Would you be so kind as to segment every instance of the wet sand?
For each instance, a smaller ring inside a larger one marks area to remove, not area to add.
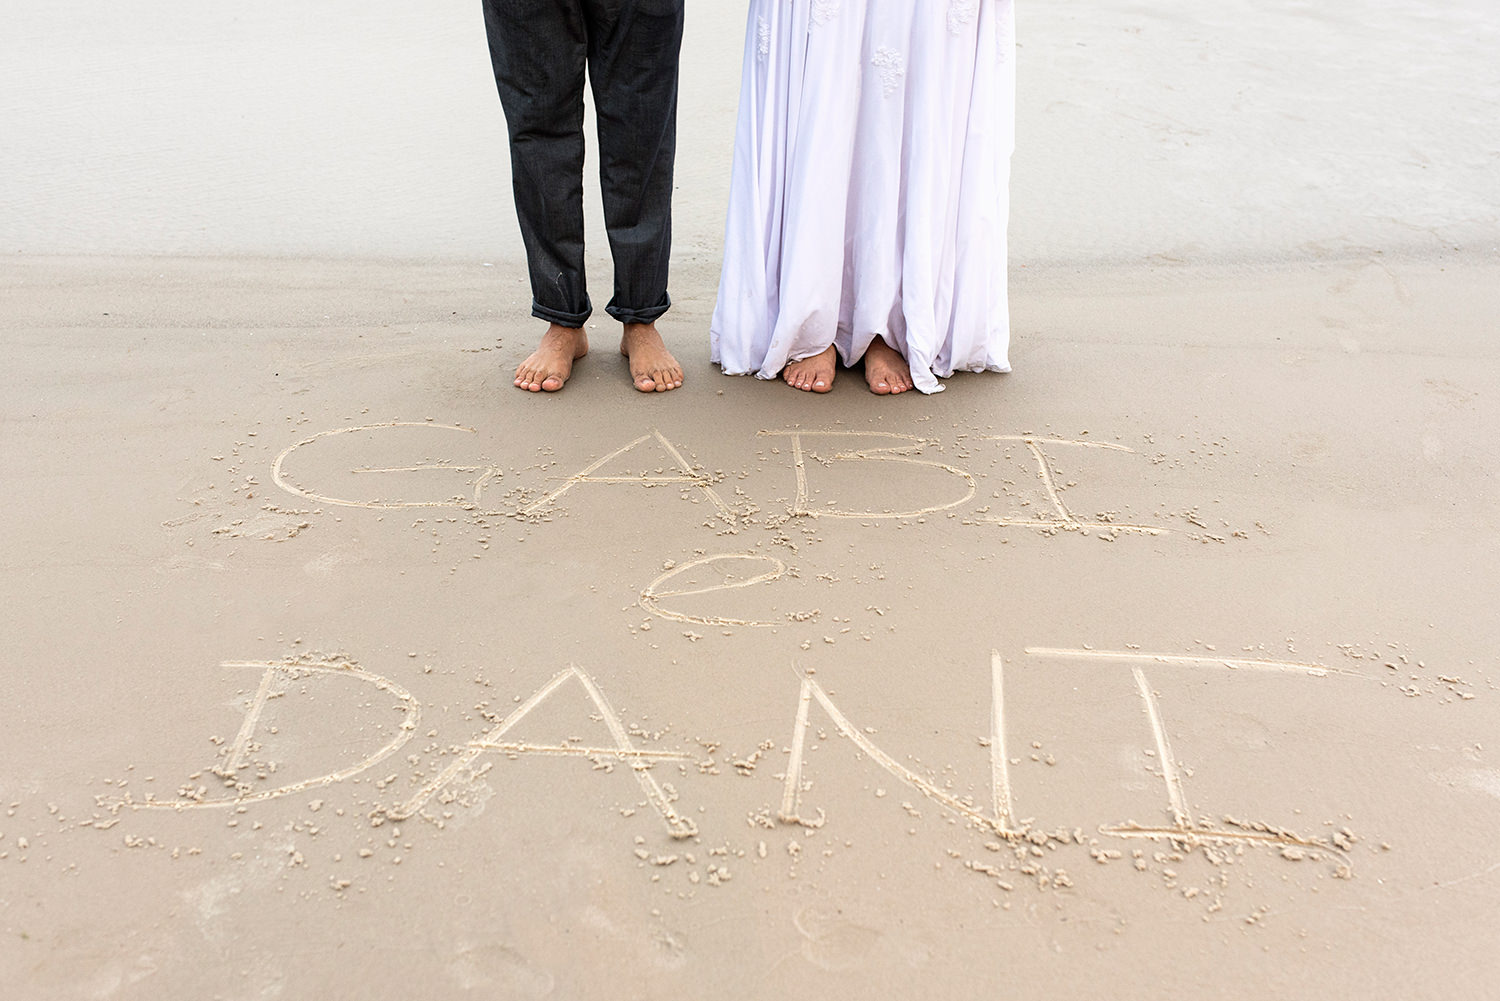
[[[274,257],[230,239],[177,257],[151,242],[95,257],[60,225],[55,247],[15,233],[0,266],[0,466],[12,505],[0,573],[7,725],[0,733],[0,979],[20,998],[669,998],[1246,995],[1446,999],[1490,994],[1500,886],[1497,660],[1500,522],[1493,467],[1500,426],[1500,277],[1492,219],[1457,158],[1426,188],[1395,170],[1351,182],[1405,197],[1395,216],[1309,208],[1290,177],[1200,220],[1163,178],[1141,188],[1177,209],[1135,243],[1141,204],[1119,197],[1094,227],[1033,192],[1044,163],[1106,175],[1077,138],[1018,159],[1013,375],[958,375],[940,396],[875,399],[847,372],[826,398],[719,374],[705,360],[717,265],[715,195],[687,192],[668,335],[688,382],[665,397],[634,394],[605,320],[564,393],[532,397],[509,385],[537,330],[508,257],[390,253]],[[1430,131],[1453,149],[1494,139],[1458,113]],[[1077,65],[1056,34],[1025,48],[1035,67]],[[1026,113],[1068,135],[1081,114],[1043,100]],[[726,135],[733,99],[720,84],[702,129]],[[707,150],[686,156],[684,177],[723,182]]]
[[[612,997],[937,996],[972,990],[1028,997],[1266,988],[1286,996],[1479,997],[1489,984],[1500,806],[1492,597],[1500,586],[1492,460],[1500,361],[1490,336],[1500,272],[1494,265],[1352,262],[1291,268],[1027,274],[1016,282],[1016,374],[955,377],[944,395],[879,401],[848,378],[825,400],[714,372],[698,353],[680,392],[641,397],[604,343],[559,397],[534,398],[507,385],[529,329],[519,309],[492,310],[481,268],[313,262],[85,260],[8,261],[6,341],[23,360],[4,376],[5,463],[13,510],[5,563],[8,705],[0,850],[6,889],[4,977],[27,997],[498,996]],[[711,303],[700,297],[674,312],[671,345],[692,359]]]

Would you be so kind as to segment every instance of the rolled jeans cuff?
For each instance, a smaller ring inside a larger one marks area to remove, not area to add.
[[[551,309],[534,300],[532,312],[532,316],[568,328],[581,328],[591,315],[592,311],[591,305],[586,302],[583,312],[572,313]]]
[[[605,307],[606,312],[612,317],[623,324],[652,324],[665,313],[671,306],[670,296],[664,293],[662,301],[659,305],[642,309],[629,309],[621,307],[612,301]]]

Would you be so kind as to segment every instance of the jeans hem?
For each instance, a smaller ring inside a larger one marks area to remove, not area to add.
[[[661,317],[671,306],[670,296],[664,296],[664,301],[661,305],[642,309],[629,309],[617,306],[612,303],[605,307],[606,313],[622,324],[651,324]]]
[[[583,312],[571,313],[555,310],[534,301],[531,316],[569,328],[582,328],[593,312],[591,307],[586,307]]]

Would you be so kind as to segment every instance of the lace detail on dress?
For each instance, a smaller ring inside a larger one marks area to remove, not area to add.
[[[771,32],[770,25],[765,17],[759,17],[757,25],[757,50],[760,61],[764,61],[768,58],[770,51],[770,40]]]
[[[880,71],[882,88],[885,95],[890,96],[899,89],[905,74],[905,61],[903,55],[895,49],[883,46],[876,49],[870,64]]]
[[[947,20],[949,33],[960,34],[967,25],[973,22],[978,12],[979,0],[950,0]]]
[[[825,25],[839,14],[842,0],[812,0],[810,17],[813,27],[819,27]]]
[[[1013,21],[1008,15],[997,18],[995,36],[998,63],[1005,65],[1012,59],[1014,50]]]

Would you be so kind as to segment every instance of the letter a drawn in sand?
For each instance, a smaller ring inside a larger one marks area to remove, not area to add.
[[[693,821],[677,812],[649,769],[658,760],[690,761],[688,754],[677,752],[655,752],[636,749],[618,715],[609,704],[594,679],[576,666],[570,666],[555,676],[519,705],[498,725],[481,737],[469,742],[467,748],[441,773],[425,785],[406,802],[385,812],[391,820],[403,820],[417,814],[425,804],[487,752],[499,752],[513,757],[525,755],[561,755],[596,759],[615,758],[631,768],[648,800],[663,819],[672,838],[687,838],[697,835],[697,828]],[[609,731],[613,743],[612,747],[588,747],[569,744],[542,745],[504,740],[506,734],[570,679],[582,685]]]
[[[228,668],[253,668],[261,671],[260,683],[248,706],[235,740],[222,753],[222,761],[211,769],[228,787],[238,790],[236,795],[210,798],[200,795],[189,798],[163,801],[150,798],[144,801],[124,800],[121,805],[137,808],[157,808],[180,809],[238,806],[264,801],[340,782],[361,773],[397,751],[411,739],[421,716],[420,703],[403,687],[384,677],[365,671],[349,661],[308,662],[296,660],[280,661],[225,661],[222,666]],[[350,766],[272,789],[255,790],[236,776],[249,764],[249,757],[268,702],[284,693],[277,685],[312,676],[354,679],[396,697],[403,715],[395,734],[381,747]]]
[[[791,439],[794,470],[796,478],[796,493],[791,512],[794,516],[823,517],[854,519],[894,519],[916,517],[958,507],[974,497],[977,491],[975,480],[969,472],[949,464],[915,457],[930,440],[911,435],[890,432],[800,431],[759,431],[760,436],[787,437]],[[811,507],[807,478],[805,438],[842,438],[856,437],[889,439],[900,443],[881,447],[861,448],[838,452],[828,457],[828,462],[896,462],[939,469],[963,481],[966,490],[962,496],[950,501],[907,510],[859,511]]]
[[[887,771],[931,799],[1004,838],[1015,839],[1025,835],[1013,825],[1014,812],[1006,751],[1003,690],[1003,662],[996,650],[992,655],[992,702],[990,748],[991,778],[991,801],[989,813],[966,797],[957,797],[903,765],[879,747],[848,719],[818,682],[811,676],[803,675],[789,764],[785,775],[782,804],[777,816],[781,821],[813,828],[821,827],[827,818],[820,808],[816,818],[802,817],[800,800],[803,789],[804,753],[810,706],[815,699],[840,733]]]
[[[522,515],[532,515],[554,504],[575,486],[584,483],[648,485],[676,483],[690,484],[700,489],[715,507],[721,519],[729,523],[736,521],[733,512],[714,488],[709,477],[693,468],[678,448],[654,428],[650,433],[641,436],[599,459],[566,479],[563,484],[522,509]],[[597,470],[654,438],[680,472],[673,474],[624,476],[597,474]]]
[[[1152,526],[1078,519],[1065,505],[1043,446],[1065,446],[1109,450],[1135,454],[1133,449],[1113,443],[1039,437],[1023,435],[1000,435],[996,436],[982,436],[983,440],[1024,443],[1035,461],[1039,478],[1053,511],[1052,518],[991,517],[975,516],[975,521],[1014,527],[1027,527],[1048,530],[1080,531],[1085,529],[1094,531],[1151,535],[1171,534],[1171,530]]]

